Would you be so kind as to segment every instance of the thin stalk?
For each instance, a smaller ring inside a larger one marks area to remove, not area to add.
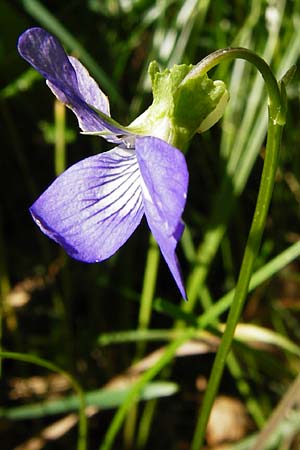
[[[240,272],[232,304],[230,309],[226,328],[219,348],[215,359],[207,389],[203,401],[202,410],[197,423],[194,436],[192,443],[191,450],[195,450],[201,448],[203,442],[210,413],[220,382],[227,356],[231,346],[236,326],[239,320],[240,316],[247,294],[254,264],[259,248],[265,224],[268,209],[270,202],[273,189],[282,132],[282,126],[270,119],[269,121],[268,136],[265,162],[256,206],[253,219],[248,238]]]
[[[138,331],[142,333],[148,329],[151,318],[153,300],[155,291],[160,255],[158,247],[151,233],[150,236],[148,250],[141,297],[138,321]],[[126,448],[131,448],[133,444],[134,435],[137,419],[137,409],[136,405],[133,405],[127,416],[124,428],[124,439]],[[146,347],[146,340],[137,340],[136,354],[134,360],[136,361],[142,358]]]
[[[133,404],[130,410],[127,415],[125,422],[124,420],[123,433],[124,440],[123,449],[126,450],[130,450],[133,446],[135,432],[137,420],[138,412],[137,404]]]
[[[158,402],[158,400],[156,399],[152,399],[146,403],[140,422],[136,443],[136,447],[138,450],[142,449],[146,446],[147,440],[149,436],[151,430],[151,426],[154,416]]]
[[[55,171],[56,177],[60,174],[65,170],[66,166],[66,151],[65,128],[65,124],[66,120],[65,119],[66,115],[65,110],[65,105],[61,102],[56,99],[54,105],[55,127],[55,147],[54,151],[55,155],[54,154]]]
[[[220,382],[228,355],[233,339],[236,326],[239,320],[248,291],[254,264],[260,245],[273,190],[283,126],[285,122],[286,107],[284,98],[281,93],[277,82],[267,63],[252,51],[239,48],[219,50],[213,53],[200,62],[187,76],[192,78],[196,74],[206,72],[222,61],[237,58],[245,59],[254,64],[265,80],[269,98],[269,119],[265,161],[256,205],[242,263],[233,301],[229,313],[226,328],[216,356],[206,392],[203,399],[202,410],[198,418],[190,450],[197,450],[202,447],[209,416]]]
[[[157,277],[160,255],[158,247],[151,233],[150,238],[145,271],[142,291],[138,322],[138,330],[142,331],[147,329],[149,325],[151,317],[152,308],[152,304],[154,296]],[[141,355],[144,351],[144,344],[138,345],[137,357]]]
[[[70,384],[72,385],[78,396],[79,402],[79,429],[77,445],[77,450],[87,450],[87,423],[86,408],[85,395],[80,385],[72,375],[62,369],[51,362],[33,355],[21,353],[4,351],[0,351],[0,357],[4,359],[11,359],[37,365],[45,368],[49,370],[60,374],[69,380]]]

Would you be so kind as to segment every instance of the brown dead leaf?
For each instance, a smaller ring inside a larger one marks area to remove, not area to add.
[[[14,400],[27,399],[33,396],[42,396],[47,395],[47,399],[52,398],[58,394],[62,393],[71,388],[69,381],[63,376],[59,374],[52,374],[43,377],[41,376],[35,376],[27,378],[22,378],[16,377],[11,379],[9,383],[11,390],[9,393],[9,398]]]
[[[28,440],[15,448],[14,450],[39,450],[43,448],[47,441],[51,440],[55,440],[63,435],[71,428],[77,423],[77,414],[69,414],[69,415],[59,420],[47,427],[37,436]]]
[[[61,419],[56,421],[52,424],[44,429],[36,436],[24,442],[18,446],[13,449],[16,450],[42,450],[49,441],[53,441],[58,439],[69,431],[72,427],[76,425],[78,421],[78,415],[75,413],[71,413]],[[99,411],[93,407],[88,407],[86,410],[87,417],[91,417]]]
[[[244,405],[237,399],[227,396],[219,396],[214,403],[207,428],[206,440],[210,447],[228,442],[236,442],[245,436],[250,426],[250,420],[246,412]]]
[[[33,292],[37,290],[41,290],[54,282],[55,278],[62,268],[65,262],[65,258],[61,257],[52,262],[49,266],[45,275],[39,275],[25,278],[25,279],[19,282],[10,290],[6,296],[5,300],[5,304],[9,308],[20,308],[24,306],[28,303],[31,298]]]

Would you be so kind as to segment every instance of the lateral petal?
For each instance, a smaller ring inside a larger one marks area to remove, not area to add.
[[[179,150],[160,139],[155,137],[136,137],[136,152],[142,179],[142,190],[146,217],[150,228],[158,244],[181,293],[184,298],[186,298],[186,294],[175,250],[184,228],[181,218],[185,205],[186,201],[188,185],[188,172],[184,156]]]
[[[110,123],[96,113],[94,108],[109,116],[109,103],[107,97],[100,89],[95,81],[81,63],[74,58],[68,56],[58,40],[44,29],[36,27],[26,30],[20,37],[18,43],[18,50],[21,56],[35,68],[46,79],[49,86],[59,100],[66,104],[76,114],[80,126],[83,131],[96,132],[108,130],[117,134],[124,134],[124,130]]]
[[[98,155],[87,158],[72,166],[59,176],[31,207],[30,211],[35,221],[45,234],[60,244],[71,257],[86,262],[98,262],[108,258],[122,246],[138,226],[144,213],[140,182],[140,174],[135,152],[117,147],[112,150]]]

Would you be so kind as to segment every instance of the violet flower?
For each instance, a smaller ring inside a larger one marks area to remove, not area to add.
[[[175,250],[184,228],[181,218],[185,206],[188,186],[188,172],[184,155],[176,146],[183,148],[195,132],[201,130],[201,123],[207,129],[207,117],[215,116],[214,111],[224,97],[224,86],[210,80],[210,89],[206,99],[205,108],[201,107],[194,118],[192,129],[184,123],[186,116],[171,103],[178,123],[173,127],[169,110],[170,100],[181,91],[178,87],[186,74],[191,70],[191,66],[176,66],[175,74],[168,73],[165,79],[158,77],[152,106],[128,127],[123,127],[110,118],[109,101],[85,68],[76,58],[67,55],[57,39],[41,28],[31,28],[19,37],[18,48],[20,55],[45,77],[48,85],[57,98],[69,107],[76,114],[82,132],[97,134],[117,145],[112,150],[84,159],[70,167],[55,180],[30,208],[33,219],[44,233],[57,242],[74,258],[86,262],[100,262],[110,257],[125,243],[140,223],[144,214],[182,296],[187,298]],[[186,101],[186,90],[176,102],[180,105]],[[152,67],[152,79],[158,70],[155,63]],[[159,102],[157,92],[163,92],[164,100]],[[204,86],[206,91],[208,82],[205,78]],[[184,73],[178,78],[178,69]]]

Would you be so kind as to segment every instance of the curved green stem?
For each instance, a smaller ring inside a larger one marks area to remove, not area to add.
[[[235,293],[229,313],[226,328],[216,356],[202,406],[202,410],[199,416],[190,450],[197,450],[202,448],[210,412],[218,389],[225,364],[233,339],[236,326],[239,320],[248,291],[254,264],[260,245],[273,190],[283,126],[285,122],[286,109],[283,85],[282,95],[278,84],[268,64],[253,52],[245,49],[237,48],[220,50],[210,55],[199,63],[189,75],[193,76],[192,72],[197,71],[206,72],[220,62],[234,58],[243,58],[254,64],[262,74],[267,86],[269,97],[269,115],[268,134],[265,159],[257,201],[240,271]]]
[[[12,359],[33,364],[43,367],[51,371],[59,373],[63,376],[67,378],[77,393],[79,401],[80,406],[79,411],[79,433],[78,437],[77,450],[87,450],[87,419],[85,411],[86,407],[85,396],[83,391],[76,379],[67,372],[57,366],[49,361],[43,359],[33,355],[14,352],[0,351],[0,358]]]
[[[229,61],[238,58],[246,60],[254,64],[261,74],[265,81],[268,92],[269,100],[269,111],[271,119],[283,126],[285,122],[284,111],[282,111],[282,102],[280,90],[276,79],[268,64],[253,51],[245,48],[235,47],[237,48],[227,48],[218,50],[212,53],[200,61],[188,74],[185,80],[197,76],[202,73],[205,74],[214,67],[224,61]]]

